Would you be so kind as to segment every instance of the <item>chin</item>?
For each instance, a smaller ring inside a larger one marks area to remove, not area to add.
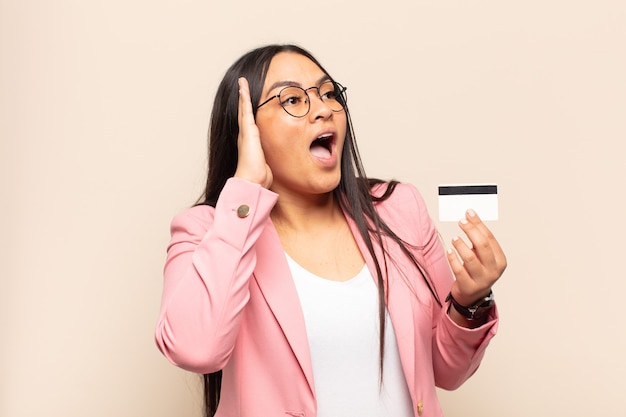
[[[337,178],[320,185],[320,188],[324,189],[324,192],[327,193],[333,192],[339,185],[340,184],[341,176],[338,176]]]

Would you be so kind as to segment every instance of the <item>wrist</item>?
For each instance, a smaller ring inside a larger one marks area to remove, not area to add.
[[[482,319],[486,317],[492,309],[495,304],[494,296],[491,290],[487,295],[480,298],[474,302],[467,305],[464,305],[458,302],[450,293],[446,299],[446,302],[450,302],[451,306],[462,316],[469,321],[473,321]]]

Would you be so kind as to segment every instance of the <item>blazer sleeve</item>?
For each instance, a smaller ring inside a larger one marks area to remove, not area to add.
[[[269,215],[277,200],[277,195],[259,185],[235,178],[230,178],[221,193],[215,208],[208,206],[196,206],[176,216],[171,222],[171,237],[164,269],[164,283],[160,311],[155,332],[156,343],[161,352],[174,364],[189,371],[200,373],[210,373],[222,369],[228,361],[236,340],[243,310],[249,299],[249,288],[248,283],[256,264],[255,242],[270,223]]]
[[[487,322],[478,328],[470,329],[457,325],[450,317],[448,313],[450,306],[445,300],[450,290],[454,278],[448,263],[441,240],[432,220],[427,211],[426,205],[418,191],[412,186],[408,186],[415,200],[418,211],[416,218],[419,222],[417,226],[422,244],[422,252],[426,270],[443,305],[432,303],[433,313],[433,335],[432,339],[433,367],[436,385],[441,388],[451,390],[456,389],[466,381],[478,368],[490,341],[496,334],[498,323],[498,314],[496,306],[491,312]]]

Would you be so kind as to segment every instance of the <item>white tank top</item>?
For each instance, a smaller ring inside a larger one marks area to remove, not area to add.
[[[292,273],[303,310],[311,357],[318,410],[317,417],[357,416],[362,417],[414,417],[411,400],[400,361],[396,338],[388,313],[386,319],[384,366],[382,386],[380,382],[379,345],[378,289],[366,265],[356,277],[344,282],[331,281],[312,274],[287,256],[289,266]]]

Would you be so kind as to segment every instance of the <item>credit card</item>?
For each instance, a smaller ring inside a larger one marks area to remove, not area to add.
[[[473,209],[483,221],[493,221],[498,220],[498,187],[494,184],[461,184],[459,185],[439,185],[438,199],[439,205],[439,220],[443,222],[453,221],[456,222],[465,217],[465,212],[469,209]]]

